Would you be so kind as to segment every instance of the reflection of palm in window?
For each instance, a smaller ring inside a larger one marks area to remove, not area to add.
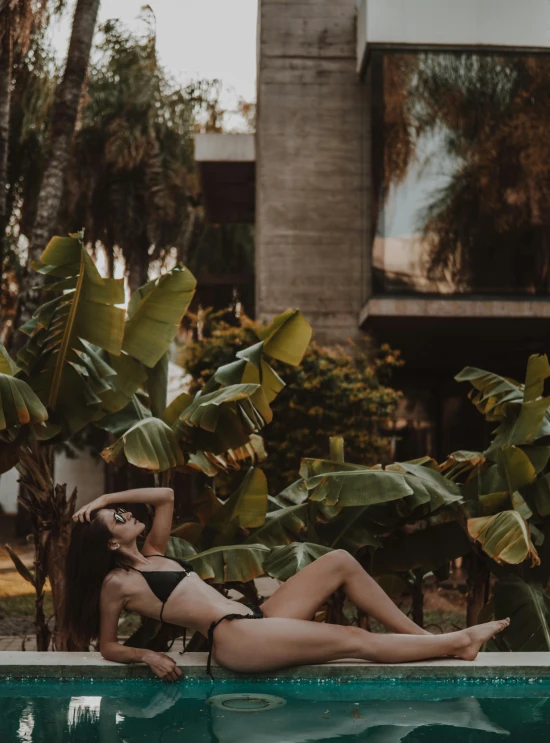
[[[408,55],[390,53],[373,57],[373,170],[379,202],[374,208],[378,219],[377,234],[385,240],[421,237],[426,256],[426,268],[432,280],[455,282],[457,291],[516,291],[547,294],[550,286],[549,229],[544,223],[550,201],[550,145],[547,137],[539,136],[550,126],[550,106],[547,93],[550,82],[550,58],[546,55],[529,56],[523,55],[508,56],[437,53]],[[386,256],[378,271],[378,279],[387,284],[393,280],[417,290],[431,290],[422,286],[410,286],[420,276],[384,275],[384,266],[392,261]],[[385,248],[399,258],[399,246],[388,243]],[[400,253],[408,255],[404,245]]]

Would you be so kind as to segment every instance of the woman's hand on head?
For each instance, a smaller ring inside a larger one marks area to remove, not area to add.
[[[73,516],[73,521],[78,521],[82,522],[86,521],[90,522],[92,512],[99,509],[104,508],[108,505],[106,501],[105,495],[102,495],[92,501],[86,505],[80,508]]]
[[[155,675],[165,681],[171,682],[176,681],[182,676],[182,673],[174,660],[167,655],[163,653],[153,651],[149,651],[144,655],[143,660],[151,669]]]

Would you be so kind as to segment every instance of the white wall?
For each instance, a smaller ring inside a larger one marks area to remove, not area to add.
[[[413,45],[426,46],[436,45],[451,46],[502,47],[546,49],[550,48],[550,0],[360,0],[358,7],[358,67],[362,64],[366,47],[370,44],[377,45]]]
[[[67,496],[71,495],[74,487],[77,487],[77,509],[105,492],[104,461],[99,458],[93,459],[89,453],[79,451],[77,458],[69,458],[63,453],[56,455],[54,474],[56,484],[67,484]]]
[[[13,514],[17,512],[17,498],[19,487],[18,481],[19,474],[13,467],[13,469],[1,475],[0,476],[0,504],[2,511],[9,514]]]
[[[83,505],[104,492],[104,461],[93,459],[87,452],[78,452],[78,457],[74,459],[67,458],[65,454],[57,454],[55,461],[55,482],[59,484],[67,483],[67,492],[69,497],[74,487],[78,487],[77,507]],[[0,476],[0,505],[5,513],[14,515],[17,511],[17,497],[19,490],[18,478],[19,474],[15,468]]]

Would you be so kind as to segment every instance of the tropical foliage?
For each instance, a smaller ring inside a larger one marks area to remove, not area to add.
[[[550,601],[546,588],[550,574],[549,467],[550,398],[543,397],[544,382],[550,375],[547,357],[533,356],[529,359],[525,384],[478,369],[466,368],[456,378],[472,384],[471,400],[488,419],[500,423],[486,452],[458,451],[441,464],[429,458],[381,467],[344,462],[343,439],[332,439],[330,459],[302,459],[299,479],[274,497],[269,496],[265,478],[259,470],[250,470],[242,486],[223,503],[208,488],[194,502],[195,518],[179,524],[172,533],[171,550],[196,562],[199,573],[219,584],[238,574],[232,566],[233,559],[242,560],[247,553],[231,551],[248,544],[254,550],[240,566],[239,583],[248,574],[250,580],[262,571],[283,581],[329,549],[342,548],[355,555],[392,596],[421,591],[423,576],[433,573],[440,577],[448,575],[450,561],[462,556],[467,568],[470,591],[468,616],[470,623],[496,617],[512,616],[512,624],[492,645],[503,650],[549,650],[548,608]],[[217,555],[216,571],[203,562],[203,555]],[[254,596],[253,586],[241,587],[241,591]],[[261,545],[272,550],[262,554]]]
[[[77,130],[69,139],[70,151],[66,156],[67,176],[56,190],[62,203],[55,230],[72,232],[86,225],[87,248],[105,254],[110,278],[123,260],[132,293],[147,280],[151,264],[156,272],[182,261],[201,281],[200,302],[225,306],[237,289],[249,308],[252,304],[253,236],[251,225],[211,225],[207,221],[196,181],[192,136],[202,128],[222,130],[218,81],[198,81],[181,87],[158,62],[152,13],[145,8],[142,13],[143,33],[127,31],[120,22],[111,21],[99,28],[94,39],[96,48],[84,84]],[[56,116],[55,95],[61,76],[45,30],[50,13],[45,13],[43,23],[20,28],[34,33],[15,45],[8,72],[11,76],[9,106],[0,112],[7,120],[7,174],[0,178],[6,185],[5,219],[0,205],[0,264],[2,275],[0,338],[14,353],[21,339],[12,330],[21,310],[28,318],[39,302],[36,295],[24,308],[17,301],[23,286],[29,293],[42,276],[31,271],[28,245],[35,225],[43,176],[49,165],[49,145]],[[47,6],[53,14],[60,4],[24,2],[12,3],[19,11]],[[33,246],[34,258],[41,252],[52,230],[48,230],[42,243]],[[219,266],[223,264],[225,273],[221,279]]]
[[[272,493],[283,489],[295,479],[302,457],[316,457],[327,448],[327,441],[330,436],[345,436],[348,459],[366,464],[374,464],[380,461],[391,461],[391,439],[388,433],[388,422],[392,419],[401,394],[388,384],[391,372],[402,364],[399,353],[384,345],[368,352],[359,346],[353,349],[323,347],[313,341],[308,347],[301,365],[284,369],[286,388],[273,403],[274,420],[263,435],[268,456],[262,467],[267,476]],[[234,355],[253,342],[261,326],[242,313],[237,319],[231,312],[206,310],[195,316],[191,315],[194,340],[188,341],[176,351],[176,359],[193,376],[192,391],[200,390],[219,366],[230,362]],[[217,485],[218,495],[226,492],[227,485],[218,478]]]
[[[32,577],[37,593],[37,607],[41,607],[45,576],[49,576],[57,613],[63,597],[63,562],[76,495],[67,500],[64,488],[54,487],[52,468],[53,448],[93,423],[119,437],[103,454],[106,461],[126,462],[150,472],[197,471],[210,476],[228,469],[239,469],[243,460],[254,461],[264,454],[258,433],[272,418],[270,403],[285,384],[271,367],[268,358],[291,364],[299,363],[311,337],[311,328],[298,311],[288,310],[261,331],[260,341],[239,353],[235,361],[218,369],[202,392],[193,397],[184,391],[166,406],[168,352],[194,294],[196,282],[191,273],[181,265],[142,286],[133,295],[126,311],[119,306],[124,300],[123,280],[102,278],[83,243],[83,236],[79,233],[66,238],[54,237],[33,268],[54,281],[45,286],[55,297],[39,307],[22,330],[28,337],[15,363],[0,345],[0,432],[2,473],[17,465],[24,488],[21,501],[32,515],[40,578]],[[39,647],[46,650],[49,642],[49,629],[40,615]],[[63,638],[57,637],[57,647],[63,646]]]

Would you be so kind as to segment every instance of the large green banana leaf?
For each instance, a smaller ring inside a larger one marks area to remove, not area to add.
[[[143,405],[137,395],[134,395],[123,409],[105,416],[100,419],[95,425],[100,428],[110,432],[117,436],[121,436],[140,421],[144,420],[152,417],[151,411]]]
[[[531,402],[542,396],[544,391],[544,383],[546,379],[550,377],[550,365],[546,355],[531,355],[528,360],[524,393],[524,402],[527,403]]]
[[[205,580],[211,580],[215,583],[242,582],[248,582],[264,574],[264,562],[270,552],[269,548],[261,544],[247,544],[216,547],[187,558],[201,578]]]
[[[253,435],[253,430],[262,428],[271,413],[260,385],[239,385],[221,389],[207,395],[197,397],[187,406],[189,398],[186,394],[177,398],[172,409],[164,411],[173,422],[171,426],[156,418],[150,418],[155,424],[140,420],[132,426],[132,441],[137,441],[138,431],[140,438],[139,458],[144,468],[156,472],[160,464],[157,449],[171,450],[175,455],[181,447],[173,442],[180,442],[186,452],[191,452],[187,463],[191,468],[200,470],[209,475],[214,475],[221,470],[239,467],[243,460],[261,458],[262,448],[260,438]],[[123,461],[123,455],[132,454],[133,449],[120,440],[101,454],[107,460]],[[149,447],[141,440],[142,436],[148,437],[150,433],[155,436]],[[164,469],[168,469],[168,463],[175,461],[173,456],[164,460]],[[179,467],[184,463],[178,455]],[[151,452],[151,459],[147,459],[147,452]]]
[[[157,473],[184,465],[184,458],[175,436],[171,429],[160,419],[150,417],[138,422],[125,432],[121,438],[111,446],[103,450],[101,454],[105,461],[122,464],[125,460],[136,467]]]
[[[433,513],[446,506],[462,501],[461,489],[457,484],[445,477],[438,471],[430,466],[425,466],[411,462],[402,462],[386,467],[386,471],[402,472],[406,482],[413,491],[415,496],[421,501],[429,504],[429,512]]]
[[[104,354],[104,358],[116,374],[111,380],[111,389],[105,392],[102,396],[103,407],[107,414],[112,414],[127,408],[133,401],[138,390],[147,378],[147,370],[140,362],[124,353],[117,356]],[[96,425],[102,427],[101,419]],[[137,417],[134,422],[140,419]]]
[[[496,619],[503,619],[510,616],[510,626],[494,638],[497,644],[501,649],[517,652],[525,652],[550,651],[550,597],[543,589],[542,585],[524,582],[519,576],[509,575],[497,581],[494,587],[494,613]]]
[[[33,390],[26,382],[7,373],[0,373],[0,433],[23,425],[39,423],[48,419],[48,413],[45,407]]]
[[[264,356],[276,359],[293,366],[300,364],[311,338],[312,328],[298,310],[288,310],[276,317],[270,325],[259,332],[260,342],[237,353],[237,360],[219,368],[202,390],[206,394],[213,391],[218,385],[227,386],[242,384],[260,384],[267,400],[270,404],[283,388],[285,383],[267,362]]]
[[[530,557],[531,566],[540,565],[540,559],[531,539],[528,524],[516,510],[510,510],[501,512],[493,516],[481,517],[468,520],[468,532],[473,539],[479,542],[484,552],[497,563],[515,565],[520,564]]]
[[[268,487],[266,477],[262,470],[251,467],[238,488],[225,502],[221,508],[219,508],[206,525],[219,531],[229,524],[239,528],[255,528],[264,525],[268,507]]]
[[[487,452],[488,457],[492,457],[499,448],[508,445],[525,445],[550,435],[550,418],[549,414],[550,398],[546,397],[526,403],[512,402],[506,404],[503,419],[495,434],[490,448]]]
[[[528,445],[519,447],[529,458],[534,468],[537,475],[541,473],[546,467],[550,459],[550,446],[544,445]]]
[[[10,376],[15,375],[18,370],[18,368],[9,355],[6,349],[2,343],[0,343],[0,374],[4,374]]]
[[[14,376],[18,369],[9,356],[4,346],[0,342],[0,474],[8,471],[19,462],[19,443],[24,432],[23,426],[29,426],[33,429],[32,433],[36,436],[44,433],[45,427],[44,422],[48,420],[48,413],[45,407],[33,390],[26,382]]]
[[[495,432],[495,436],[488,454],[505,445],[527,444],[537,439],[550,434],[550,397],[542,399],[544,380],[550,376],[550,367],[546,356],[532,355],[528,361],[525,384],[521,384],[511,379],[498,376],[480,369],[467,368],[454,378],[458,381],[469,381],[478,393],[470,393],[470,397],[480,412],[489,420],[501,421],[501,424]]]
[[[513,446],[504,446],[498,453],[497,461],[499,470],[503,480],[507,485],[508,492],[512,493],[533,483],[536,477],[536,471],[530,459],[527,455],[521,448]]]
[[[482,369],[467,367],[454,377],[457,382],[468,381],[477,392],[470,392],[469,397],[482,415],[489,421],[500,421],[503,417],[503,406],[510,401],[523,401],[524,391],[524,385],[510,378],[502,377]]]
[[[451,453],[445,462],[439,466],[439,472],[444,473],[446,478],[455,481],[459,476],[463,476],[467,471],[471,475],[473,470],[478,471],[485,464],[486,458],[481,452],[462,450]]]
[[[259,469],[250,468],[238,489],[222,504],[210,488],[204,488],[198,496],[193,499],[193,511],[199,522],[185,522],[177,526],[172,533],[172,537],[184,537],[190,543],[203,549],[231,544],[239,529],[247,529],[262,526],[265,521],[268,502],[267,483],[264,473]],[[301,528],[303,522],[299,522]]]
[[[194,400],[180,415],[172,427],[178,438],[183,437],[191,442],[190,449],[219,454],[245,446],[250,440],[250,435],[259,431],[272,420],[272,412],[260,385],[249,384],[226,387],[204,395],[197,396]]]
[[[198,470],[211,477],[215,476],[221,471],[225,472],[239,469],[243,463],[256,464],[254,463],[262,461],[267,457],[263,444],[263,438],[255,434],[251,434],[248,441],[244,445],[234,449],[229,449],[221,454],[217,454],[207,451],[197,451],[189,455],[187,465],[188,469]]]
[[[282,546],[274,547],[264,564],[265,573],[272,577],[282,581],[285,581],[310,564],[323,555],[333,550],[329,547],[305,542],[295,542],[290,544]]]
[[[327,505],[343,507],[369,505],[392,501],[412,495],[413,491],[405,481],[402,475],[390,472],[373,470],[332,472],[321,475],[317,475],[305,481],[309,492],[309,500],[313,502],[321,502]]]
[[[197,553],[194,547],[190,543],[183,539],[175,536],[171,536],[168,541],[165,553],[168,556],[186,560],[196,555]]]
[[[196,284],[196,280],[189,270],[181,266],[177,266],[169,272],[145,284],[133,294],[128,307],[128,316],[124,331],[123,351],[151,368],[157,364],[168,349],[175,336],[180,323],[194,295]]]
[[[71,434],[102,416],[104,395],[113,388],[112,382],[115,372],[99,355],[96,346],[116,356],[121,352],[124,324],[124,310],[116,306],[124,302],[123,280],[101,278],[79,236],[65,238],[53,237],[41,256],[40,263],[33,265],[39,272],[61,278],[60,282],[47,287],[53,290],[63,289],[64,293],[38,308],[30,321],[21,329],[30,336],[19,355],[19,359],[32,387],[45,405],[55,413],[55,419]]]
[[[404,499],[402,505],[391,509],[400,518],[410,515],[417,509],[423,507],[427,514],[462,500],[459,486],[443,476],[435,469],[430,461],[426,461],[426,466],[413,462],[396,463],[383,470],[379,468],[371,468],[361,465],[324,460],[304,459],[301,464],[300,473],[304,479],[310,501],[319,502],[326,506],[350,507],[357,506],[374,506]],[[298,485],[294,484],[293,496],[299,495]]]
[[[302,478],[306,480],[319,475],[338,472],[346,472],[379,471],[381,468],[375,469],[369,466],[324,459],[302,458],[299,473]]]
[[[269,326],[259,331],[258,336],[264,344],[264,351],[268,356],[293,366],[299,366],[312,335],[312,329],[299,310],[288,309],[277,316]]]
[[[323,541],[327,541],[333,549],[342,548],[354,555],[361,549],[365,547],[379,548],[383,545],[373,533],[368,522],[367,516],[369,509],[368,505],[360,507],[347,507],[329,521],[325,526],[319,525],[319,531],[323,537]]]
[[[432,571],[469,552],[471,547],[470,541],[461,526],[456,522],[445,522],[445,523],[419,530],[407,535],[396,536],[386,541],[383,548],[375,551],[371,568],[374,574],[379,575],[396,572],[405,572],[420,568]]]
[[[285,508],[281,508],[271,500],[271,505],[276,508],[266,514],[264,525],[254,531],[244,542],[248,544],[257,543],[272,547],[291,543],[306,531],[306,524],[304,520],[306,509],[306,504],[299,506],[292,506]]]
[[[544,518],[550,516],[550,474],[546,474],[536,480],[526,493],[526,497],[534,506],[539,516]]]
[[[283,490],[277,497],[281,505],[281,506],[290,505],[299,505],[305,502],[308,498],[309,493],[304,479],[299,479]]]

